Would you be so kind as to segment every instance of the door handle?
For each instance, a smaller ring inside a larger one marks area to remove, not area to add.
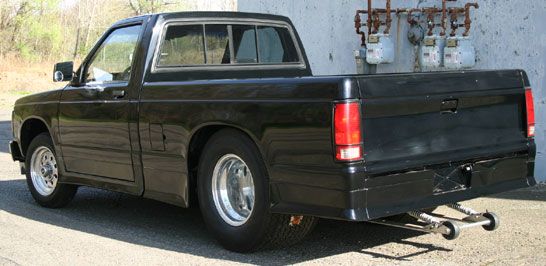
[[[114,90],[113,89],[112,94],[115,99],[119,99],[124,97],[125,95],[125,90]]]
[[[106,87],[98,86],[84,86],[82,91],[80,92],[86,96],[84,97],[97,97],[100,93],[104,92],[105,88]]]
[[[86,91],[91,92],[103,92],[105,89],[105,87],[99,86],[87,86],[83,87]]]
[[[457,113],[457,111],[459,103],[458,99],[447,99],[441,102],[441,112],[444,114],[453,114]]]

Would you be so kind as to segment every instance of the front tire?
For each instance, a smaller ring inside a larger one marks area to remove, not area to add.
[[[66,206],[73,198],[77,190],[77,186],[59,183],[59,174],[57,162],[58,162],[54,147],[50,135],[46,133],[42,133],[34,138],[31,142],[26,152],[25,165],[27,170],[26,176],[27,184],[34,200],[43,207],[52,208],[60,208]]]
[[[269,181],[266,169],[259,152],[251,139],[236,130],[223,130],[213,135],[206,145],[200,159],[198,171],[198,197],[201,210],[205,222],[216,238],[224,248],[237,252],[247,252],[290,245],[300,242],[314,227],[318,218],[312,217],[304,217],[298,225],[290,224],[291,215],[274,214],[270,212],[270,204]]]

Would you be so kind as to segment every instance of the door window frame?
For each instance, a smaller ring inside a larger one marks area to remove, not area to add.
[[[135,60],[135,54],[131,63],[131,74],[128,81],[115,81],[107,83],[85,83],[85,74],[96,55],[104,43],[113,32],[120,29],[125,28],[136,26],[141,26],[140,32],[137,41],[135,48],[134,53],[136,53],[139,45],[141,43],[144,31],[144,22],[139,20],[139,21],[128,22],[128,23],[117,25],[111,28],[103,34],[103,35],[97,42],[93,48],[86,57],[80,67],[78,71],[78,86],[95,85],[103,85],[107,86],[111,85],[118,86],[127,86],[134,77],[133,73],[136,68],[135,64],[137,60]]]

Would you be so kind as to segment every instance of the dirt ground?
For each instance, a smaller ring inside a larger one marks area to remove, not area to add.
[[[371,224],[321,220],[313,233],[304,241],[294,247],[245,255],[233,253],[222,249],[207,231],[198,209],[184,209],[153,201],[117,193],[88,188],[81,188],[73,201],[67,208],[55,210],[45,209],[35,204],[28,191],[23,177],[19,173],[18,164],[12,162],[8,150],[8,142],[11,138],[10,125],[11,105],[15,99],[25,94],[58,85],[42,81],[42,87],[32,90],[6,89],[6,72],[0,71],[0,265],[115,265],[232,264],[254,264],[411,265],[546,265],[546,185],[468,201],[466,205],[481,211],[488,210],[496,212],[501,217],[501,226],[496,232],[487,232],[479,228],[463,231],[460,238],[454,241],[446,241],[441,236],[421,233]],[[438,212],[451,213],[448,209],[442,208]]]
[[[53,63],[30,63],[8,58],[0,58],[0,110],[5,110],[10,109],[15,100],[29,94],[48,90],[63,87],[63,83],[56,83],[52,81]]]

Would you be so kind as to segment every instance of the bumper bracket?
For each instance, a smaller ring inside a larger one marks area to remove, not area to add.
[[[415,219],[415,222],[403,223],[389,220],[388,218],[369,221],[373,223],[402,228],[422,232],[440,234],[445,238],[449,240],[453,240],[459,237],[461,231],[468,228],[482,226],[485,230],[490,231],[496,230],[500,223],[500,221],[497,215],[491,212],[485,212],[481,213],[457,203],[447,204],[446,206],[459,212],[466,215],[464,218],[460,219],[432,213],[428,213],[420,211],[413,211],[406,213]]]

